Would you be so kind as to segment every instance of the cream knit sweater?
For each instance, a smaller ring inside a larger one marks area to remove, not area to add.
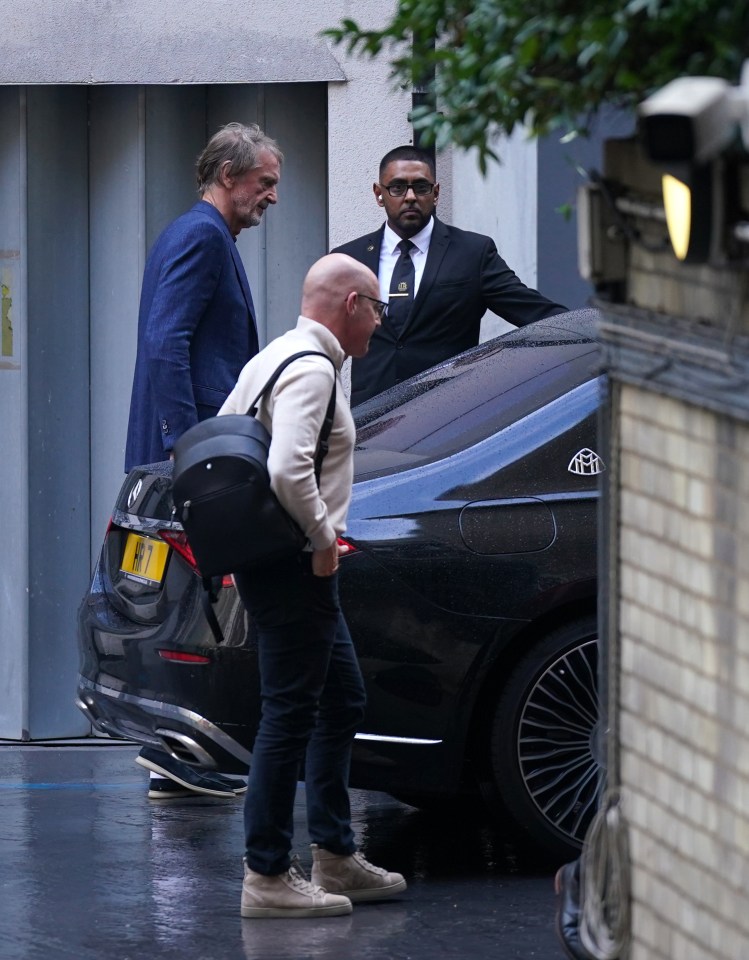
[[[245,413],[274,371],[286,357],[303,350],[321,351],[333,360],[337,373],[325,357],[309,356],[295,361],[284,370],[272,391],[266,394],[259,407],[258,417],[272,435],[268,464],[271,487],[281,504],[300,526],[314,549],[326,549],[344,532],[351,495],[355,430],[347,399],[340,380],[340,371],[345,355],[336,337],[324,325],[300,315],[296,327],[270,343],[243,368],[235,387],[218,414]],[[319,491],[314,477],[314,457],[322,424],[332,390],[334,375],[337,381],[336,407],[328,452],[323,464]]]

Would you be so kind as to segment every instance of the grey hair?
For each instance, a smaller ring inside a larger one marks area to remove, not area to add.
[[[277,142],[265,134],[257,124],[246,125],[236,122],[231,122],[220,128],[211,138],[197,160],[196,167],[198,190],[201,197],[209,187],[218,182],[222,168],[228,160],[230,164],[227,172],[232,176],[240,176],[258,166],[258,158],[261,151],[267,150],[278,159],[280,165],[283,161],[283,154]]]

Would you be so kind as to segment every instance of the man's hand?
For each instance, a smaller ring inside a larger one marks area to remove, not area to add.
[[[315,576],[330,576],[337,572],[338,568],[338,558],[351,550],[347,544],[339,544],[336,540],[329,547],[322,550],[313,550],[312,555],[312,571]]]

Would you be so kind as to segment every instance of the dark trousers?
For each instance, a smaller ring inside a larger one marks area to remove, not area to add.
[[[293,809],[297,782],[304,761],[309,836],[313,842],[334,853],[345,855],[356,851],[350,820],[348,785],[352,741],[364,715],[365,695],[361,673],[346,622],[339,607],[337,575],[322,578],[312,575],[310,554],[302,555],[235,578],[239,592],[257,628],[262,709],[260,724],[253,750],[245,806],[246,859],[249,867],[260,874],[275,875],[289,869],[293,829]]]

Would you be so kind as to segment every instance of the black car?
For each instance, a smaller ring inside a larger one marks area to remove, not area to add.
[[[596,523],[599,473],[605,468],[596,450],[597,411],[601,390],[592,309],[552,317],[485,343],[404,383],[356,408],[355,482],[346,540],[354,549],[341,562],[341,597],[367,685],[368,713],[356,740],[351,786],[385,791],[417,807],[435,806],[478,791],[498,818],[512,817],[535,840],[560,856],[576,852],[595,808],[599,775],[597,736]],[[169,462],[132,469],[119,494],[92,582],[78,614],[81,667],[78,704],[99,730],[161,746],[180,758],[212,769],[240,772],[248,767],[260,709],[253,628],[228,578],[215,606],[225,640],[216,644],[201,607],[201,583],[186,538],[172,511]]]

